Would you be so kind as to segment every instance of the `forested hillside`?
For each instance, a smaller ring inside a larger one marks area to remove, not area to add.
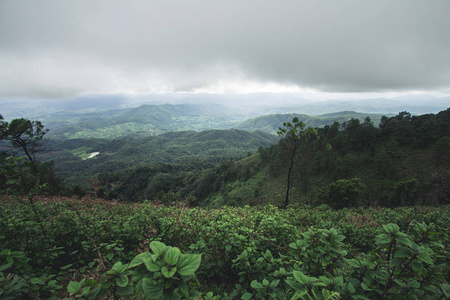
[[[113,140],[101,139],[81,139],[49,140],[48,151],[40,153],[37,157],[43,161],[52,161],[59,176],[66,184],[65,194],[69,195],[76,190],[78,194],[101,190],[98,194],[110,199],[115,198],[131,202],[156,199],[168,203],[177,199],[188,199],[190,205],[217,207],[224,205],[256,205],[273,204],[281,207],[287,184],[287,176],[291,173],[289,183],[292,187],[290,204],[306,204],[315,205],[327,203],[337,208],[349,206],[391,206],[447,203],[449,198],[449,110],[438,113],[416,116],[403,112],[393,117],[383,117],[375,124],[368,116],[362,121],[356,119],[316,128],[317,136],[313,139],[300,142],[293,157],[290,142],[268,133],[237,130],[221,130],[172,132],[156,136],[141,137],[137,135]],[[275,115],[253,120],[253,127],[257,124],[274,127],[273,121],[283,117],[308,118],[301,115]],[[326,117],[347,117],[346,112]]]
[[[317,139],[302,143],[295,155],[292,173],[291,203],[316,205],[326,203],[337,208],[355,206],[393,206],[448,203],[450,194],[450,131],[450,111],[446,110],[434,115],[413,116],[404,112],[392,118],[383,117],[378,126],[367,118],[363,123],[356,119],[319,128]],[[202,170],[188,169],[186,174],[175,168],[174,175],[168,169],[155,178],[149,174],[155,172],[154,168],[145,168],[123,171],[113,174],[99,176],[103,185],[117,187],[114,195],[126,199],[144,199],[159,193],[159,200],[166,193],[171,193],[169,199],[190,199],[190,204],[212,207],[218,207],[222,205],[262,205],[270,203],[281,207],[284,201],[291,149],[289,143],[279,143],[266,148],[261,147],[257,154],[235,163],[226,161],[215,167]]]
[[[368,117],[377,123],[383,115],[377,114],[358,113],[351,111],[342,111],[344,112],[333,113],[316,116],[310,116],[303,114],[280,114],[259,116],[245,121],[236,126],[236,128],[250,131],[259,130],[274,134],[277,134],[278,129],[283,122],[289,121],[296,117],[300,119],[308,127],[321,127],[335,123],[333,122],[343,123],[353,118],[362,121]]]
[[[393,117],[382,117],[377,125],[367,117],[362,121],[355,119],[318,128],[308,127],[297,116],[280,124],[279,137],[267,133],[236,130],[222,130],[175,132],[147,137],[131,136],[121,139],[74,139],[45,142],[43,138],[47,132],[41,122],[22,119],[6,122],[0,117],[1,148],[0,165],[0,297],[4,299],[126,299],[130,298],[167,299],[442,299],[450,297],[449,273],[450,113],[449,109],[439,113],[417,116],[402,112]],[[89,186],[78,186],[88,178]],[[56,175],[65,176],[65,183],[61,182]]]
[[[205,104],[201,105],[185,104],[171,105],[173,104],[164,104],[162,105],[144,105],[139,107],[113,110],[104,112],[75,114],[68,119],[70,123],[63,119],[58,122],[51,116],[52,121],[49,126],[58,128],[51,133],[51,136],[62,138],[113,138],[125,136],[130,134],[155,135],[171,131],[201,130],[229,128],[239,120],[242,116],[237,112],[217,104]],[[64,114],[60,116],[64,118]]]
[[[56,168],[62,178],[70,184],[76,182],[83,185],[89,177],[97,174],[120,171],[133,167],[152,166],[159,165],[184,163],[185,166],[191,164],[197,169],[201,169],[205,166],[212,166],[228,159],[237,160],[247,156],[249,152],[255,153],[259,147],[267,147],[277,141],[279,137],[262,132],[249,132],[236,129],[232,130],[211,130],[199,132],[190,131],[176,132],[171,132],[156,136],[128,136],[124,138],[111,140],[101,139],[80,139],[54,140],[50,141],[51,152],[42,154],[44,159],[50,159],[54,160]],[[95,157],[88,159],[90,153],[99,153]]]

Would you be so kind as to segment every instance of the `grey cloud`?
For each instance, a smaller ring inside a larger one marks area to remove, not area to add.
[[[116,89],[136,91],[181,90],[187,91],[223,80],[258,80],[300,85],[329,92],[360,92],[417,90],[450,91],[450,17],[450,0],[422,1],[418,0],[388,1],[357,0],[347,1],[198,1],[116,1],[50,0],[46,1],[4,0],[0,2],[0,58],[9,68],[0,68],[0,95],[12,95],[38,93],[59,96],[90,92],[105,92]]]

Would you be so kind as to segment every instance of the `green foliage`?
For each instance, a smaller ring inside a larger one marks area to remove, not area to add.
[[[14,119],[9,123],[4,121],[2,116],[0,119],[0,142],[5,141],[9,143],[13,151],[19,151],[20,154],[24,154],[31,163],[35,162],[35,154],[45,150],[43,139],[44,136],[49,130],[44,128],[40,121],[32,121],[23,118],[19,119]]]
[[[174,299],[189,298],[189,291],[187,281],[193,278],[195,271],[199,268],[201,260],[201,255],[197,254],[182,254],[178,248],[167,246],[163,243],[156,241],[150,242],[151,253],[147,251],[135,256],[131,262],[125,265],[120,262],[116,262],[110,269],[101,275],[99,280],[88,280],[84,279],[79,282],[70,281],[67,287],[67,291],[77,298],[97,299],[104,296],[109,293],[115,296],[142,295],[147,299]]]
[[[410,178],[412,179],[402,180],[398,182],[394,185],[395,192],[396,192],[394,200],[392,204],[394,206],[403,206],[414,205],[415,196],[419,185],[419,181],[415,178]]]
[[[32,206],[15,198],[4,198],[1,203],[0,218],[0,289],[3,298],[38,297],[47,299],[68,297],[89,299],[169,296],[187,298],[186,291],[193,299],[250,299],[289,299],[296,294],[304,299],[320,299],[339,295],[343,299],[379,298],[384,293],[385,298],[408,297],[414,299],[438,299],[448,293],[449,228],[450,207],[416,207],[393,209],[359,208],[332,210],[327,206],[279,209],[273,206],[233,208],[228,206],[213,210],[149,204],[123,204],[98,200],[51,199],[35,200],[34,207],[41,219],[36,218]]]
[[[213,167],[194,162],[179,165],[163,164],[125,169],[119,173],[104,175],[92,183],[96,193],[110,199],[118,191],[135,192],[144,200],[144,195],[157,196],[166,206],[153,204],[149,201],[127,205],[112,201],[85,199],[49,199],[40,197],[47,187],[40,176],[40,164],[24,158],[1,159],[4,187],[0,206],[0,298],[55,298],[67,296],[86,299],[133,297],[161,298],[248,299],[338,299],[375,299],[379,298],[440,299],[449,296],[449,207],[361,208],[359,204],[408,205],[423,203],[445,203],[448,193],[443,183],[448,179],[448,166],[435,164],[447,158],[435,156],[436,149],[445,149],[446,141],[441,134],[448,134],[448,112],[417,118],[403,111],[396,117],[383,119],[381,129],[374,128],[369,118],[363,122],[353,120],[318,130],[319,140],[307,140],[297,145],[300,155],[294,151],[291,162],[295,159],[292,194],[303,200],[280,211],[275,206],[255,207],[224,207],[212,210],[186,207],[186,203],[208,205],[208,197],[216,196],[217,202],[236,204],[255,203],[263,196],[271,195],[273,203],[278,203],[284,187],[280,180],[289,146],[295,145],[302,126],[298,120],[286,125],[285,137],[278,145],[259,150],[259,156],[251,156],[240,162],[229,160]],[[303,203],[321,204],[314,196],[325,195],[323,202],[330,203],[313,208]],[[199,135],[201,139],[209,140],[210,131]],[[214,132],[224,137],[231,132]],[[361,143],[352,142],[368,135]],[[23,202],[22,195],[29,196]]]
[[[348,111],[317,116],[310,116],[302,114],[276,114],[266,115],[250,119],[243,122],[235,127],[239,129],[251,131],[259,130],[274,134],[277,134],[280,125],[287,120],[291,120],[296,117],[304,122],[307,127],[319,127],[328,126],[334,122],[345,122],[353,118],[363,121],[367,116],[367,114]],[[381,115],[370,114],[370,118],[377,120],[381,119]]]
[[[361,194],[365,187],[361,182],[360,178],[353,178],[349,180],[345,179],[338,180],[330,184],[328,188],[328,193],[326,201],[327,204],[336,209],[339,209],[345,207],[353,207],[357,206],[357,201],[360,194]]]
[[[32,166],[33,163],[27,160],[23,157],[16,158],[11,156],[5,160],[1,170],[5,178],[6,178],[5,191],[6,194],[15,195],[28,195],[31,197],[41,194],[44,189],[45,189],[45,185],[40,185],[40,175],[34,172]]]
[[[83,140],[49,140],[53,150],[51,155],[42,159],[53,159],[58,173],[65,181],[74,185],[82,185],[87,179],[100,173],[104,176],[121,178],[140,169],[153,169],[165,166],[161,173],[175,173],[170,175],[173,179],[175,188],[179,187],[183,178],[177,174],[179,170],[188,169],[198,171],[204,168],[210,168],[230,159],[234,161],[246,157],[249,151],[255,152],[259,147],[266,147],[278,140],[276,136],[261,132],[247,132],[240,130],[235,129],[231,130],[211,130],[199,132],[190,131],[166,133],[158,136],[140,137],[131,137],[116,139],[112,141],[95,139]],[[143,186],[134,181],[130,187],[134,186],[133,195],[144,194],[148,183]],[[101,153],[92,158],[84,160],[80,157],[86,158],[93,152]],[[136,197],[128,193],[123,195],[130,199]],[[125,178],[119,181],[133,180],[133,178]],[[170,190],[163,187],[165,194]],[[151,193],[156,194],[158,190]]]
[[[143,105],[139,107],[96,112],[97,113],[82,113],[66,115],[63,120],[58,120],[59,116],[52,115],[48,121],[53,124],[51,136],[61,138],[100,138],[112,139],[131,135],[142,136],[146,136],[157,135],[171,131],[185,131],[189,130],[197,131],[213,129],[228,129],[246,117],[224,106],[215,104],[204,104],[200,105],[192,104],[164,104],[162,105]]]
[[[291,178],[293,167],[295,157],[298,149],[301,144],[312,140],[318,137],[317,129],[310,127],[305,130],[305,123],[301,122],[296,116],[292,121],[292,123],[288,122],[284,122],[282,127],[279,128],[278,134],[281,138],[279,145],[287,148],[289,152],[288,154],[290,158],[287,180],[286,195],[285,199],[284,208],[288,207],[289,201],[289,195],[291,182]]]

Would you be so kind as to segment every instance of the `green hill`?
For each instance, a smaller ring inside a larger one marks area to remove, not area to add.
[[[303,114],[298,114],[294,113],[290,114],[279,114],[265,115],[247,120],[235,126],[235,128],[251,131],[258,130],[264,131],[273,134],[277,134],[278,129],[283,123],[296,117],[301,121],[305,123],[307,127],[322,127],[326,125],[330,125],[336,122],[343,123],[353,118],[362,121],[367,117],[368,117],[376,122],[378,122],[382,116],[381,114],[377,114],[359,113],[351,111],[345,111],[341,112],[326,114],[318,116],[310,116]]]
[[[219,104],[204,104],[200,105],[188,104],[179,104],[177,105],[167,104],[161,105],[145,105],[135,108],[120,109],[103,112],[74,114],[68,114],[64,119],[64,114],[55,114],[55,116],[49,124],[49,128],[56,128],[50,132],[49,136],[60,138],[106,138],[111,139],[124,136],[131,134],[150,135],[155,135],[171,131],[201,130],[214,129],[226,129],[231,127],[243,118],[239,113]]]
[[[301,144],[295,156],[292,175],[291,203],[297,205],[301,204],[316,205],[326,203],[336,208],[348,206],[395,206],[448,203],[450,196],[450,109],[435,115],[412,116],[406,112],[390,118],[383,117],[378,128],[368,118],[363,122],[355,119],[339,124],[328,125],[318,129],[318,138]],[[237,162],[225,161],[214,167],[193,167],[188,165],[158,169],[146,167],[123,170],[114,174],[107,174],[99,176],[103,186],[118,186],[115,196],[132,201],[138,201],[142,199],[189,199],[189,204],[210,207],[219,207],[223,205],[259,205],[270,204],[282,206],[285,198],[287,174],[291,154],[288,143],[279,143],[271,146],[259,148],[258,153]],[[197,140],[209,140],[213,131],[196,134]],[[238,131],[224,131],[220,134],[227,135],[231,132],[236,138],[245,133]]]
[[[405,112],[390,118],[382,117],[380,127],[375,126],[370,122],[362,122],[355,120],[318,129],[319,136],[316,140],[302,143],[295,157],[292,178],[291,203],[316,205],[326,203],[337,208],[347,206],[396,206],[450,203],[450,108],[435,115],[429,114],[415,117]],[[281,143],[259,151],[257,155],[243,160],[232,166],[227,172],[238,175],[225,182],[217,189],[204,198],[202,203],[207,206],[216,207],[223,205],[260,205],[269,203],[281,206],[285,198],[290,152],[289,147]]]
[[[59,173],[66,181],[84,178],[100,173],[113,172],[135,166],[139,166],[147,164],[172,164],[193,161],[200,161],[211,164],[215,164],[230,158],[235,160],[247,156],[249,152],[255,153],[259,147],[266,147],[277,141],[278,137],[262,132],[250,132],[235,129],[231,130],[211,130],[199,132],[189,131],[171,132],[155,136],[130,136],[113,140],[99,139],[77,139],[51,140],[50,145],[53,151],[44,155],[47,160],[53,159]],[[86,159],[90,153],[100,153],[91,159]]]
[[[186,131],[191,130],[198,131],[214,129],[228,129],[233,128],[250,131],[261,130],[275,135],[278,128],[285,120],[298,116],[308,126],[315,127],[321,127],[325,125],[330,125],[334,122],[343,122],[355,118],[363,120],[368,116],[377,122],[382,116],[375,114],[359,113],[348,111],[318,116],[310,116],[303,114],[280,114],[260,116],[252,119],[248,118],[261,113],[255,113],[223,105],[209,103],[207,104],[181,104],[143,105],[138,107],[89,112],[75,112],[71,111],[50,113],[42,120],[50,130],[49,136],[55,138],[99,138],[112,139],[133,134],[144,136],[157,135],[172,131]]]

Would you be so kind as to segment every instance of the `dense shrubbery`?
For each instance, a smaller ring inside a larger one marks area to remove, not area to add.
[[[325,206],[280,210],[272,206],[236,208],[226,207],[210,210],[180,206],[156,206],[149,204],[134,205],[92,200],[42,199],[31,204],[20,200],[3,198],[0,212],[0,285],[1,297],[14,299],[26,295],[32,298],[62,298],[72,292],[72,297],[107,295],[111,298],[127,294],[142,293],[146,295],[173,293],[180,295],[189,291],[191,296],[204,299],[233,298],[249,299],[251,295],[257,299],[278,298],[337,293],[344,298],[373,299],[383,295],[388,298],[404,295],[419,299],[436,299],[448,294],[449,207],[416,207],[392,209],[346,209],[335,211]],[[154,240],[175,247],[170,253],[201,254],[201,263],[194,278],[192,274],[176,273],[176,262],[158,255],[152,258],[165,260],[155,270],[147,263],[137,268],[136,255],[152,250],[146,257],[155,254]],[[155,272],[145,287],[139,284],[140,272]],[[151,285],[155,288],[155,294],[148,290]]]

